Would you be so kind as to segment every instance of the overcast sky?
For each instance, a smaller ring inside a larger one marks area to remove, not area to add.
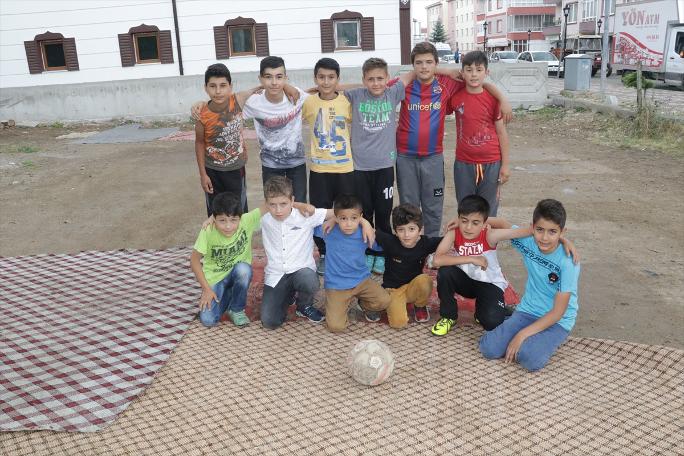
[[[427,17],[425,7],[429,4],[434,3],[435,0],[411,0],[411,7],[412,19],[414,18],[421,22],[423,28],[427,26]]]

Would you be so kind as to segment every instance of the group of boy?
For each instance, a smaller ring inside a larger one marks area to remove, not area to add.
[[[541,201],[535,210],[532,229],[513,228],[489,215],[496,215],[500,187],[509,178],[508,143],[503,118],[510,119],[512,109],[494,86],[483,82],[488,72],[486,55],[476,51],[462,57],[463,72],[437,69],[437,52],[430,43],[419,43],[410,54],[414,70],[390,81],[386,62],[376,57],[363,64],[363,87],[339,86],[339,64],[329,57],[319,60],[314,69],[315,93],[311,95],[288,84],[283,59],[271,56],[260,61],[260,88],[233,94],[229,70],[222,63],[210,66],[205,75],[205,88],[211,101],[192,107],[196,116],[196,157],[213,224],[200,232],[191,257],[192,268],[203,290],[200,302],[200,321],[207,326],[216,325],[224,313],[239,327],[250,322],[244,311],[251,274],[251,235],[261,227],[267,260],[261,309],[262,326],[275,329],[284,323],[289,305],[296,304],[297,314],[317,323],[324,321],[332,332],[346,329],[348,309],[356,299],[372,321],[378,319],[377,312],[386,311],[390,327],[401,328],[408,324],[407,302],[413,304],[416,322],[430,320],[427,304],[434,285],[424,266],[440,267],[437,280],[441,317],[431,329],[434,335],[446,335],[457,320],[456,294],[477,299],[475,316],[487,331],[479,344],[484,356],[518,360],[531,371],[542,367],[573,326],[576,309],[576,285],[579,268],[558,248],[566,217],[561,204],[551,200]],[[519,239],[513,244],[522,252],[529,272],[551,269],[545,285],[540,275],[529,273],[525,296],[514,315],[507,319],[502,294],[507,285],[496,260],[496,243],[505,239]],[[444,194],[443,136],[445,116],[452,111],[456,114],[457,147],[454,172],[459,214],[443,238],[439,236]],[[245,178],[246,151],[242,134],[242,121],[253,117],[260,149],[265,204],[247,213]],[[309,206],[306,202],[306,161],[302,136],[302,118],[310,130]],[[325,315],[312,304],[320,285],[316,272],[323,274],[326,293]],[[393,209],[394,168],[395,164],[401,204]],[[371,279],[371,271],[383,274],[382,285]],[[313,256],[314,241],[321,257],[317,266]],[[550,344],[549,333],[558,334]]]

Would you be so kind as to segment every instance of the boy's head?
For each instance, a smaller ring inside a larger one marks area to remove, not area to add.
[[[414,248],[420,238],[421,229],[423,228],[422,213],[418,207],[407,203],[403,203],[393,209],[392,214],[392,225],[398,238],[403,246],[407,248]]]
[[[562,203],[553,199],[546,199],[539,201],[533,212],[533,235],[539,249],[544,253],[552,253],[558,246],[561,235],[565,232],[566,213]]]
[[[290,215],[294,201],[292,181],[284,176],[273,176],[266,181],[263,187],[265,200],[268,210],[272,217],[279,221],[283,221]]]
[[[488,66],[488,59],[485,53],[481,51],[469,51],[462,59],[463,77],[468,88],[481,88],[484,82],[486,77],[489,73]]]
[[[229,237],[233,235],[239,226],[240,218],[243,212],[243,206],[240,196],[229,192],[217,194],[213,200],[211,210],[215,220],[215,226],[224,236]]]
[[[381,96],[385,91],[388,78],[388,64],[381,58],[373,57],[366,60],[362,66],[363,78],[363,84],[373,96]]]
[[[230,72],[224,64],[220,63],[210,65],[205,72],[205,90],[212,101],[218,104],[224,103],[232,93],[232,81]]]
[[[337,87],[338,81],[339,81],[340,69],[339,63],[334,59],[325,57],[321,59],[315,64],[314,71],[314,80],[320,95],[324,97],[332,95]]]
[[[437,51],[434,45],[428,42],[422,42],[417,44],[416,44],[410,54],[411,62],[413,66],[418,80],[423,83],[431,82],[433,79],[435,74],[435,70],[439,60]]]
[[[478,237],[484,228],[490,210],[490,206],[486,199],[478,195],[469,195],[462,199],[458,206],[459,229],[464,238],[469,239],[474,239]]]
[[[278,96],[283,93],[283,88],[287,80],[285,65],[284,61],[281,57],[273,56],[268,56],[261,60],[260,65],[260,74],[259,79],[261,84],[269,95]]]
[[[341,231],[345,234],[349,235],[354,233],[360,224],[362,217],[362,205],[360,201],[356,196],[350,195],[339,195],[334,201],[333,208],[337,223]]]

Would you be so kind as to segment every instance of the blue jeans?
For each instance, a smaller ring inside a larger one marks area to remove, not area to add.
[[[546,365],[550,358],[569,335],[568,331],[557,323],[526,339],[522,344],[517,356],[517,360],[527,371],[536,371],[541,369]],[[511,317],[491,331],[486,331],[480,340],[479,347],[483,356],[488,359],[498,359],[504,357],[509,343],[519,331],[535,322],[539,318],[523,312],[515,311]]]
[[[201,310],[199,314],[199,318],[202,324],[207,327],[216,326],[219,322],[222,315],[228,310],[234,312],[243,311],[246,305],[247,293],[252,277],[252,268],[250,264],[242,262],[238,262],[234,266],[230,273],[222,280],[211,287],[218,299],[218,302],[213,300],[208,308]]]
[[[274,329],[282,325],[285,321],[287,317],[287,310],[297,296],[296,303],[297,309],[302,310],[309,306],[313,305],[314,297],[320,286],[319,278],[316,272],[306,267],[292,273],[283,275],[275,287],[264,285],[261,309],[261,317],[262,325],[268,329]]]

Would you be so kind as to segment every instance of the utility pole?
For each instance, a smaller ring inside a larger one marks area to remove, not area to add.
[[[613,0],[604,0],[604,17],[603,24],[604,26],[602,40],[601,63],[600,86],[600,91],[603,97],[605,97],[606,81],[607,65],[610,57],[609,40],[609,29],[610,31],[609,18]]]

